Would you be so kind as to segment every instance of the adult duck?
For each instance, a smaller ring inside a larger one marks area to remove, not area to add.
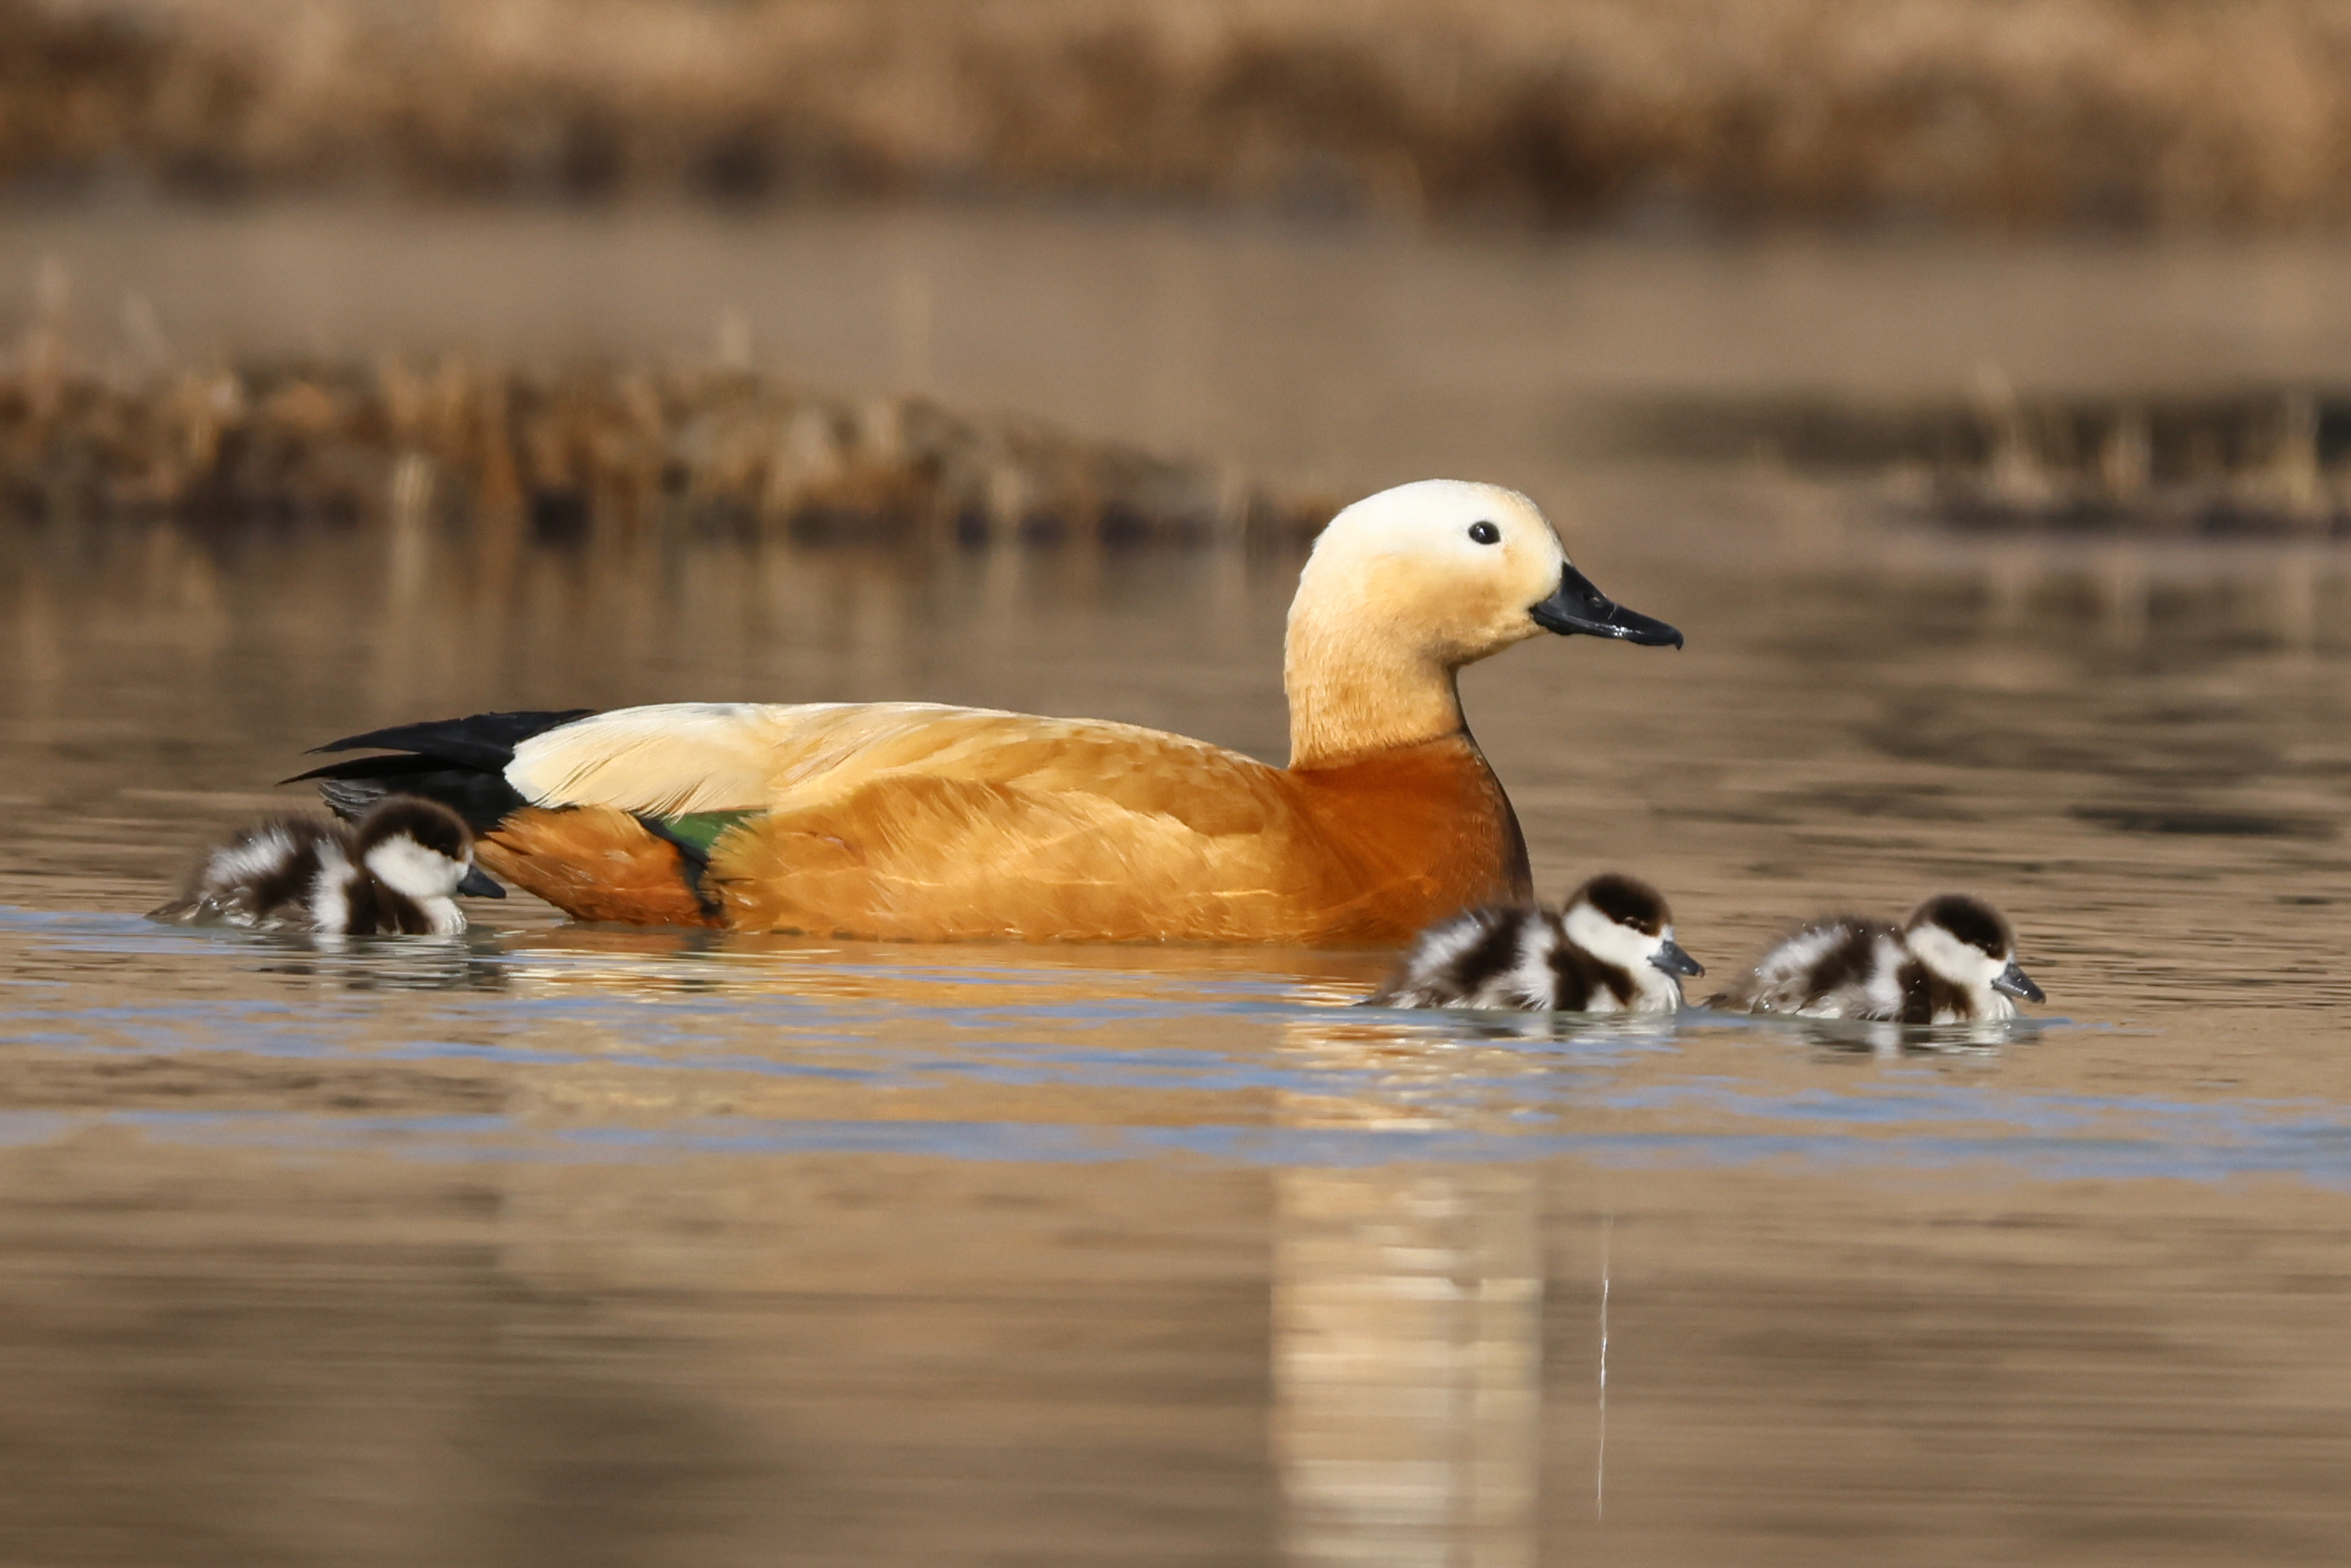
[[[1680,632],[1608,600],[1572,564],[1550,523],[1526,497],[1489,485],[1427,480],[1381,492],[1341,511],[1315,541],[1288,618],[1285,665],[1292,756],[1284,768],[1190,738],[1121,724],[912,703],[778,705],[666,704],[605,712],[497,714],[381,730],[319,747],[394,752],[331,763],[310,773],[339,812],[361,812],[387,793],[415,793],[453,807],[476,831],[479,863],[578,918],[874,938],[1395,944],[1465,906],[1531,897],[1526,848],[1509,800],[1465,726],[1456,685],[1459,668],[1544,632],[1680,646]]]

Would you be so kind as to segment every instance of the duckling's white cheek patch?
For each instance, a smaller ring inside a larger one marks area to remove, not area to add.
[[[1912,954],[1931,971],[1950,983],[1971,991],[1985,990],[2005,967],[2005,958],[1991,956],[1937,925],[1928,924],[1917,926],[1907,934],[1906,941]]]
[[[404,838],[392,839],[370,850],[364,859],[367,869],[386,885],[413,899],[423,900],[451,895],[465,875],[465,864]]]
[[[1568,911],[1564,921],[1567,937],[1572,943],[1604,961],[1629,970],[1646,964],[1650,954],[1656,950],[1656,938],[1611,920],[1589,904],[1579,904]]]
[[[1673,926],[1667,925],[1657,937],[1651,938],[1643,963],[1631,969],[1646,1007],[1661,1010],[1678,1010],[1685,998],[1683,985],[1677,976],[1658,967],[1656,960],[1676,939]]]

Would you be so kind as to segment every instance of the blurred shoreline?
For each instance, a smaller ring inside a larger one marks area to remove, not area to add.
[[[2329,0],[2147,5],[2144,0],[1584,0],[1570,6],[1529,0],[1226,0],[1172,5],[1118,0],[0,0],[0,191],[70,194],[126,188],[215,199],[293,191],[577,203],[678,194],[734,207],[863,196],[1045,195],[1509,223],[1622,223],[1735,231],[1769,224],[1956,225],[2007,229],[2270,231],[2336,227],[2351,211],[2351,10]]]
[[[102,201],[0,227],[0,505],[11,519],[161,512],[191,520],[383,517],[411,499],[558,540],[680,527],[812,538],[1298,538],[1349,497],[1428,473],[1489,477],[1529,490],[1578,536],[1625,509],[1611,472],[1634,464],[1713,471],[1776,507],[2001,531],[2320,539],[2351,538],[2351,254],[2314,240],[1782,237],[1740,244],[1615,236],[1417,234],[1392,225],[1132,213],[1053,214],[923,202],[735,214],[652,200],[580,211],[294,197],[227,206]]]

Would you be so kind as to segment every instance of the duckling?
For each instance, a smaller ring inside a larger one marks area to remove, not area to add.
[[[455,935],[467,925],[453,897],[472,873],[472,837],[462,820],[442,805],[413,796],[388,796],[352,824],[303,818],[267,819],[213,852],[193,875],[182,898],[153,912],[153,918],[191,924],[217,922],[262,929],[307,931],[328,935],[413,934]]]
[[[1677,1010],[1684,998],[1677,977],[1703,975],[1703,969],[1675,940],[1669,907],[1655,888],[1627,875],[1604,873],[1581,886],[1559,914],[1539,906],[1489,905],[1455,915],[1422,932],[1371,1005],[1406,1008],[1461,1007],[1542,1011],[1663,1013]]]
[[[1767,952],[1750,970],[1705,1004],[1717,1009],[1923,1025],[2001,1020],[2018,1016],[2014,998],[2040,1003],[2045,995],[2016,963],[2013,929],[2001,912],[1973,896],[1946,893],[1920,904],[1902,925],[1855,916],[1826,917],[1807,924]]]

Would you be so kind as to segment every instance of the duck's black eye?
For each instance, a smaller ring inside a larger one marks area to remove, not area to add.
[[[1480,520],[1472,524],[1468,530],[1468,537],[1481,545],[1492,545],[1499,542],[1500,535],[1499,528],[1492,522]]]

